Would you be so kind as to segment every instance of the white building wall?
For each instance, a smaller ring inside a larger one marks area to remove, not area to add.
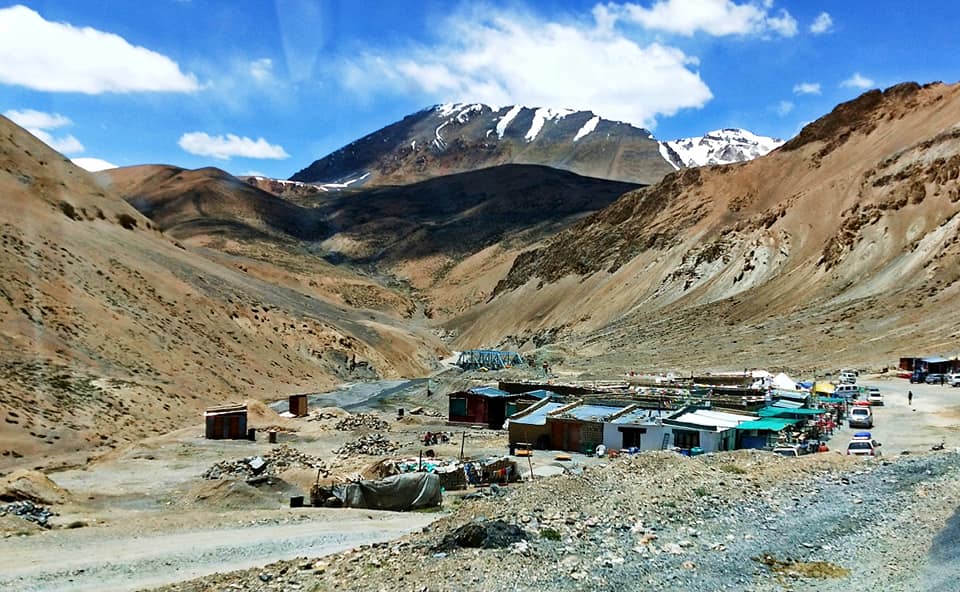
[[[641,435],[641,450],[659,450],[661,447],[664,433],[668,433],[672,434],[672,428],[668,426],[649,424],[651,425],[629,425],[609,423],[605,423],[603,427],[603,444],[609,449],[619,449],[623,448],[623,433],[618,430],[622,427],[628,428],[633,427],[646,429],[646,432]],[[672,437],[668,446],[672,446]]]

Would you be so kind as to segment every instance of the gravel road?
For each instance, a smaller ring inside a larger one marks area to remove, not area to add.
[[[311,510],[316,517],[298,517],[263,520],[253,524],[213,527],[170,532],[162,530],[141,534],[132,530],[125,535],[95,527],[70,530],[55,530],[28,537],[20,537],[0,540],[0,589],[22,592],[124,591],[156,586],[218,572],[249,568],[271,561],[306,556],[315,557],[344,550],[358,545],[384,541],[421,529],[435,519],[436,515],[414,513],[406,514],[366,511],[330,512]]]

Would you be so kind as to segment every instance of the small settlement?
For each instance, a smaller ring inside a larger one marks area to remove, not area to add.
[[[449,423],[456,425],[477,425],[508,430],[510,451],[521,449],[546,449],[591,454],[602,451],[612,454],[671,449],[687,455],[747,448],[768,450],[789,445],[805,452],[818,450],[841,422],[857,394],[849,391],[835,397],[833,383],[796,382],[784,374],[755,371],[741,374],[725,374],[675,379],[633,377],[622,384],[544,384],[525,382],[500,382],[497,387],[481,387],[449,394]]]

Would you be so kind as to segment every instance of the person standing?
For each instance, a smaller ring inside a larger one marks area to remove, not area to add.
[[[912,406],[912,402],[913,396],[912,390],[910,391],[908,391],[908,405],[911,406]]]

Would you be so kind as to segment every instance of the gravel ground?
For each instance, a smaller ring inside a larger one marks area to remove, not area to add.
[[[688,458],[665,452],[646,453],[598,467],[505,488],[459,503],[451,516],[439,520],[427,530],[393,542],[369,546],[314,561],[281,562],[254,570],[212,576],[163,588],[164,592],[220,590],[327,590],[456,591],[680,589],[694,591],[841,591],[863,589],[891,591],[946,591],[960,589],[960,516],[960,454],[953,452],[915,454],[875,461],[829,453],[790,459],[750,450]],[[445,536],[466,523],[494,524],[495,519],[521,527],[528,539],[502,548],[460,548],[450,551],[437,550]]]

